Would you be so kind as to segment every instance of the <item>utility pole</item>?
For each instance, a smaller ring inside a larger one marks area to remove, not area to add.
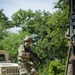
[[[66,0],[66,1],[69,5],[69,32],[71,40],[70,38],[70,44],[71,44],[69,52],[71,52],[68,54],[71,54],[72,60],[72,75],[75,75],[75,0]],[[66,61],[70,62],[69,61],[70,56],[69,58],[70,55],[68,55],[68,60]],[[67,64],[67,68],[66,69],[68,69],[68,62]],[[67,75],[67,70],[66,71],[65,75]]]
[[[71,42],[73,42],[71,48],[72,46],[72,54],[71,52],[72,58],[72,75],[75,75],[75,0],[69,0],[69,14],[70,12],[69,18],[70,22],[69,20],[70,27],[68,28],[70,28],[70,32]]]

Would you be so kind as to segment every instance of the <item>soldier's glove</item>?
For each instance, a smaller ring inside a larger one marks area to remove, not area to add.
[[[27,52],[26,52],[22,54],[22,58],[25,59],[30,59],[31,54]]]

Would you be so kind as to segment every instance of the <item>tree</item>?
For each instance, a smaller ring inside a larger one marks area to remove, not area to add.
[[[1,29],[2,29],[0,34],[3,36],[3,35],[2,35],[4,31],[4,35],[5,33],[6,29],[16,26],[17,27],[19,27],[23,29],[17,34],[8,33],[8,35],[3,37],[2,41],[1,39],[0,47],[1,49],[5,49],[10,55],[10,59],[13,60],[14,60],[14,57],[17,61],[17,49],[19,45],[23,43],[23,40],[26,35],[32,35],[34,37],[33,42],[33,43],[32,47],[33,51],[37,53],[39,57],[41,57],[46,64],[48,64],[47,67],[43,67],[44,72],[43,71],[44,75],[46,73],[48,74],[47,70],[48,70],[49,63],[51,63],[51,61],[55,60],[57,60],[55,59],[60,60],[59,64],[55,65],[57,72],[58,70],[57,66],[60,66],[61,68],[60,63],[62,63],[62,67],[65,61],[65,57],[66,59],[68,49],[67,42],[64,36],[66,27],[65,29],[62,28],[61,30],[61,25],[65,26],[68,22],[68,11],[67,13],[68,6],[65,5],[64,2],[65,4],[64,0],[59,0],[56,6],[59,10],[52,14],[49,12],[44,11],[46,10],[42,11],[39,11],[41,10],[37,11],[33,12],[33,11],[29,9],[28,11],[24,10],[21,9],[16,12],[12,15],[12,20],[8,21],[7,19],[0,24],[1,25],[2,25]],[[53,73],[58,74],[58,72],[55,73],[53,69],[52,68],[53,72]],[[42,67],[40,68],[40,72],[42,71],[41,69]],[[5,18],[1,19],[1,20],[5,20],[3,19]],[[5,23],[3,26],[3,22]],[[66,7],[66,9],[63,8]],[[43,66],[43,64],[41,65]]]
[[[3,39],[4,35],[5,37],[5,30],[7,27],[8,18],[4,15],[3,10],[2,8],[0,11],[0,40]]]
[[[23,32],[18,34],[10,33],[9,33],[7,37],[4,37],[4,40],[1,41],[1,45],[3,48],[4,51],[5,49],[8,53],[10,57],[11,62],[12,61],[16,61],[17,62],[18,48],[21,44],[23,44],[25,36],[27,35],[31,35],[30,34],[26,32]]]
[[[25,11],[21,9],[17,12],[15,13],[14,13],[12,17],[12,21],[14,22],[14,26],[15,25],[22,28],[22,32],[28,32],[33,35],[37,35],[34,37],[34,48],[33,46],[34,51],[36,51],[39,55],[40,56],[45,60],[45,59],[54,60],[55,58],[59,59],[57,58],[61,59],[65,57],[67,53],[67,46],[65,45],[66,43],[64,36],[64,31],[61,31],[64,29],[60,29],[60,26],[63,25],[67,24],[68,21],[67,17],[67,13],[60,11],[60,10],[52,14],[48,12],[42,11],[43,12],[39,11],[34,12],[30,10],[26,11]],[[60,55],[57,54],[58,51]],[[63,52],[64,54],[62,57]],[[67,21],[65,21],[66,19]]]

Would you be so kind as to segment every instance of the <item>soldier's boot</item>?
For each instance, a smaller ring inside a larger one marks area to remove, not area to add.
[[[30,75],[38,75],[38,73],[32,72],[31,71]]]
[[[31,68],[30,75],[38,75],[38,72],[33,68],[32,70]]]

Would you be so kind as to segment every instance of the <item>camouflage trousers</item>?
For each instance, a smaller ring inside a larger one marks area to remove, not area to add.
[[[34,65],[26,64],[25,65],[25,66],[27,70],[30,75],[38,75],[38,73]]]
[[[38,75],[38,72],[35,65],[33,64],[26,63],[22,63],[20,64],[21,68],[25,68],[26,69],[28,74],[26,75]]]

